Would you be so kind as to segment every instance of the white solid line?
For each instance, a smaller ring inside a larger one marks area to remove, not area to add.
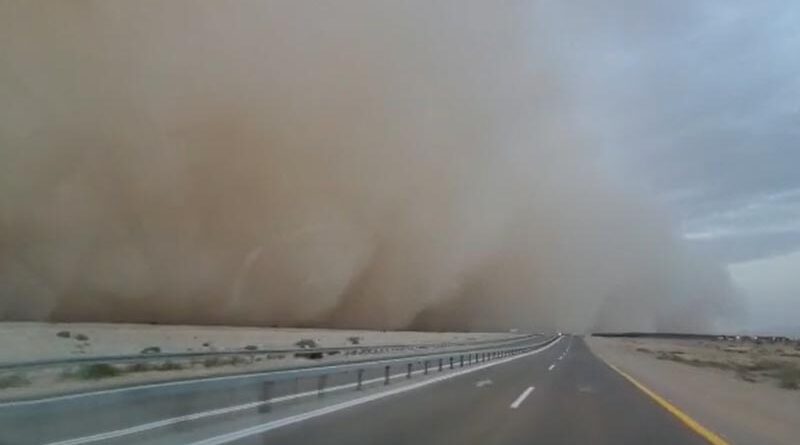
[[[555,368],[555,364],[551,364],[548,369],[548,371],[551,371]]]
[[[244,429],[206,439],[188,444],[189,445],[218,445],[230,442],[254,435],[259,434],[288,425],[300,422],[344,409],[397,394],[409,391],[435,383],[497,365],[538,353],[552,346],[560,341],[559,339],[539,349],[493,362],[455,372],[428,380],[359,398],[318,409]]]
[[[521,404],[529,395],[535,388],[532,386],[527,388],[524,392],[519,395],[510,406],[511,409],[517,409]]]
[[[112,431],[50,443],[45,445],[78,445],[122,437],[183,422],[191,421],[235,412],[253,408],[270,403],[277,403],[318,394],[316,390],[273,398],[268,401],[253,402],[207,411],[169,418]],[[321,391],[324,393],[357,387],[357,382],[330,387]],[[523,355],[510,357],[504,360],[515,359],[532,353],[536,353],[548,348],[561,340],[559,339],[542,348]],[[361,383],[367,385],[378,382],[383,381],[384,376],[366,380]],[[390,375],[390,380],[407,376],[406,372]],[[413,371],[412,375],[420,374],[425,371],[421,369]],[[487,363],[489,365],[499,364],[504,361]],[[470,370],[481,369],[479,368],[471,368]]]
[[[259,406],[274,403],[278,403],[299,398],[331,392],[356,387],[356,382],[329,387],[322,390],[313,390],[274,398],[267,401],[254,402],[180,416],[142,424],[127,428],[71,439],[55,442],[51,442],[45,445],[78,445],[116,438],[184,422],[196,420],[258,407]],[[384,376],[365,380],[361,384],[367,385],[385,380]],[[390,380],[407,376],[406,372],[390,375]],[[423,370],[412,371],[412,375],[423,373]]]

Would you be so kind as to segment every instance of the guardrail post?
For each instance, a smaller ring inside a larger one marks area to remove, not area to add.
[[[409,379],[411,378],[412,370],[412,363],[408,363],[407,366],[407,373],[406,378]]]
[[[318,397],[323,397],[327,382],[327,376],[328,375],[324,374],[318,377]]]
[[[439,358],[438,369],[439,372],[442,372],[443,368],[443,359],[441,358]]]
[[[424,362],[424,375],[427,375],[428,373],[428,362],[426,359]]]
[[[363,379],[364,369],[358,369],[357,372],[357,390],[362,390]]]
[[[388,365],[386,365],[384,375],[385,373],[384,380],[384,385],[388,385],[390,380],[390,366]]]
[[[460,356],[460,367],[463,367],[464,365],[464,358],[463,354],[461,355]]]
[[[452,356],[450,357],[449,358],[449,363],[451,371],[453,368],[454,370],[454,360]]]
[[[274,382],[270,381],[262,382],[262,398],[263,404],[259,405],[258,411],[262,413],[269,412],[271,411],[271,403],[274,385]]]

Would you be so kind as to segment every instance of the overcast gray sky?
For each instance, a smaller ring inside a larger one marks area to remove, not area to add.
[[[666,1],[662,2],[615,1],[554,6],[562,19],[551,25],[564,39],[577,80],[587,88],[580,95],[588,123],[603,137],[601,143],[614,159],[622,162],[673,211],[684,238],[728,264],[734,280],[750,301],[753,328],[800,326],[800,173],[800,1]]]

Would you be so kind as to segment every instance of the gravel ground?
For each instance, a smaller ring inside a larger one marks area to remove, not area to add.
[[[128,324],[92,324],[0,323],[0,363],[79,357],[98,357],[110,355],[141,355],[148,358],[146,364],[122,364],[74,365],[20,370],[0,371],[0,400],[11,400],[159,381],[259,371],[336,362],[387,357],[401,353],[408,354],[409,350],[391,351],[379,349],[383,345],[434,345],[511,339],[522,335],[511,333],[483,333],[341,330],[142,325]],[[326,355],[312,359],[286,354],[246,354],[180,359],[158,359],[154,353],[207,352],[237,352],[255,349],[296,349],[299,343],[314,347],[375,346],[361,354],[346,354]]]
[[[337,347],[354,345],[351,339],[358,338],[359,345],[414,344],[427,344],[511,338],[519,334],[503,333],[487,333],[388,331],[233,327],[84,323],[0,323],[0,363],[9,363],[33,360],[114,355],[139,354],[146,348],[156,347],[165,353],[216,351],[239,351],[249,346],[255,346],[260,349],[278,349],[297,348],[296,343],[304,339],[312,340],[320,347]]]
[[[762,360],[779,360],[791,363],[795,360],[793,346],[733,344],[712,341],[694,340],[603,338],[591,337],[586,340],[595,354],[612,363],[661,395],[700,422],[724,437],[733,444],[752,445],[795,445],[800,437],[800,390],[780,388],[779,380],[759,370],[755,364]]]

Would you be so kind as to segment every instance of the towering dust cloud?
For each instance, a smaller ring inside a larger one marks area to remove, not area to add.
[[[3,1],[0,9],[0,319],[128,321],[431,329],[532,327],[570,329],[703,329],[728,313],[731,290],[720,268],[689,255],[659,214],[625,184],[595,165],[595,148],[575,118],[570,79],[541,24],[546,19],[528,2],[262,1],[223,2],[209,1],[66,1],[57,2]]]

